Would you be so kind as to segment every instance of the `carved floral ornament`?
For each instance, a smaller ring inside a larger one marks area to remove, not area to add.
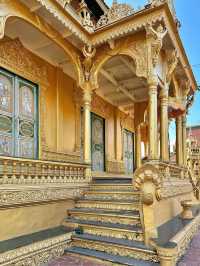
[[[134,10],[130,5],[126,4],[118,4],[116,0],[114,0],[112,5],[110,9],[108,9],[108,12],[100,17],[100,18],[97,24],[96,28],[99,28],[107,25],[112,23],[125,17],[127,17],[133,14],[134,14]]]
[[[16,40],[10,40],[2,41],[0,44],[0,64],[5,67],[29,79],[35,82],[49,85],[48,84],[47,69],[46,65],[42,64],[38,58],[38,61],[36,56],[32,56],[30,52],[23,46],[19,39],[14,39]],[[13,62],[15,62],[14,66]]]

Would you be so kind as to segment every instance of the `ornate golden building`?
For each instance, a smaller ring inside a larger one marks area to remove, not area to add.
[[[101,0],[0,0],[0,172],[0,265],[41,265],[67,252],[89,256],[123,265],[174,265],[185,251],[190,240],[199,227],[200,216],[195,212],[198,205],[198,189],[187,168],[186,139],[186,113],[192,101],[197,85],[179,35],[179,24],[172,1],[168,0],[152,0],[138,11],[127,5],[114,2],[110,8]],[[168,131],[169,119],[176,119],[176,164],[169,162]]]

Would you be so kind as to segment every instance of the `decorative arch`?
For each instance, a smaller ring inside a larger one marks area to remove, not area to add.
[[[122,55],[127,56],[133,59],[134,62],[136,67],[136,74],[138,77],[142,77],[147,78],[148,69],[147,62],[147,49],[145,40],[133,40],[129,37],[124,40],[120,40],[116,46],[112,49],[108,49],[108,47],[105,49],[99,50],[99,52],[96,56],[91,72],[91,81],[94,87],[98,89],[98,75],[100,70],[107,61],[113,57],[118,55]]]
[[[76,49],[69,43],[64,40],[61,35],[48,24],[41,18],[37,15],[33,13],[31,13],[27,7],[18,1],[16,0],[7,0],[6,3],[0,3],[1,16],[0,17],[0,39],[4,38],[5,33],[6,23],[9,18],[14,17],[20,18],[28,23],[37,29],[44,34],[50,39],[54,41],[58,46],[64,50],[67,55],[71,60],[74,66],[77,76],[77,82],[78,86],[83,83],[84,77],[82,68],[80,60],[80,52]]]

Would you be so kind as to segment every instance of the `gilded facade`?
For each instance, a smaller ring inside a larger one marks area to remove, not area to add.
[[[129,258],[132,263],[154,263],[164,265],[175,265],[199,226],[199,216],[194,214],[189,224],[165,241],[168,245],[159,244],[160,230],[181,214],[185,218],[194,206],[198,206],[199,188],[195,178],[187,163],[186,120],[187,112],[193,101],[197,85],[178,32],[180,26],[172,0],[152,0],[138,11],[126,4],[120,4],[115,0],[110,8],[101,0],[95,0],[92,6],[89,0],[0,0],[0,183],[0,265],[41,265],[61,255],[66,251],[87,256],[89,251],[102,252],[115,259]],[[169,161],[168,128],[170,119],[176,120],[176,164]],[[17,238],[33,240],[33,244],[17,246]],[[16,245],[13,250],[9,249],[9,245]],[[47,239],[44,232],[50,232]],[[4,248],[5,240],[8,248]]]

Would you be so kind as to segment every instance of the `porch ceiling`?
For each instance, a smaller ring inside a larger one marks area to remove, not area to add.
[[[38,30],[34,28],[34,27],[23,20],[16,18],[11,18],[7,21],[5,35],[12,39],[19,38],[25,47],[54,66],[58,66],[62,68],[64,72],[75,80],[76,80],[76,73],[74,68],[67,54],[58,46],[51,40]],[[29,0],[27,1],[33,1]]]
[[[107,61],[101,69],[99,75],[99,88],[97,92],[108,101],[114,105],[120,107],[126,111],[130,111],[132,108],[134,103],[142,102],[147,101],[148,97],[148,92],[146,80],[142,78],[137,77],[135,73],[135,66],[133,60],[126,56],[118,55]]]
[[[69,30],[54,16],[44,7],[37,1],[35,0],[20,0],[23,4],[27,6],[32,13],[34,13],[46,21],[52,27],[63,36],[63,38],[72,43],[76,48],[81,49],[79,48],[83,45],[80,39],[79,39]]]

